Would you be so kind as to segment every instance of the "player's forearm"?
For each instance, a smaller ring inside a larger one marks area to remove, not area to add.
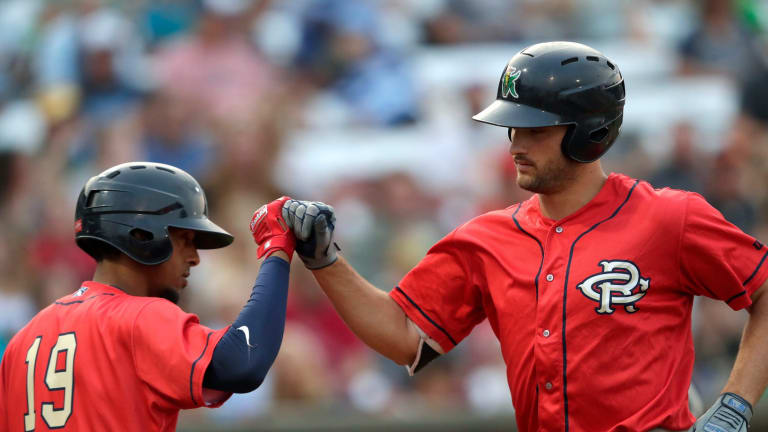
[[[388,294],[369,283],[350,266],[342,256],[335,263],[327,267],[313,271],[314,276],[348,327],[368,346],[399,364],[410,364],[414,360],[419,341],[419,335],[413,328],[407,325],[407,318],[402,309],[390,298]]]
[[[735,361],[734,366],[728,381],[723,391],[738,394],[755,406],[768,385],[768,364],[765,360],[768,356],[768,344],[764,343],[768,335],[768,289],[764,284],[757,296],[753,296],[753,304],[751,308],[749,318],[743,333],[739,351]]]
[[[274,361],[281,345],[284,330],[289,274],[290,269],[286,254],[277,251],[264,261],[248,301],[235,321],[215,347],[212,359],[206,371],[204,382],[205,388],[241,393],[252,391],[261,384]]]

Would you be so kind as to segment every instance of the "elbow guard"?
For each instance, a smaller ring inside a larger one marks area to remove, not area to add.
[[[444,352],[437,342],[431,338],[409,319],[408,320],[408,325],[414,327],[420,336],[419,345],[417,349],[416,356],[412,364],[405,366],[410,376],[412,376],[421,369]]]

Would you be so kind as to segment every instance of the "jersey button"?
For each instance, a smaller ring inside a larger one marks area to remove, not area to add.
[[[545,329],[542,333],[545,338],[550,336],[550,331],[547,329]]]
[[[545,387],[547,390],[551,390],[553,386],[551,382],[547,382],[545,385]]]
[[[561,226],[557,226],[555,229],[556,232],[558,233],[562,233],[563,231],[563,227]]]
[[[554,275],[552,274],[547,274],[546,276],[546,280],[550,282],[554,280]]]

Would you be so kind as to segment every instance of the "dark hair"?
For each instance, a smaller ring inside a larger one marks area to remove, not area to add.
[[[105,260],[116,260],[123,254],[118,249],[105,242],[93,239],[89,239],[86,243],[85,251],[99,263]]]

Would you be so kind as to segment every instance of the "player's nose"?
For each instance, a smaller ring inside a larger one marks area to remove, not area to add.
[[[196,266],[200,263],[200,259],[199,254],[197,248],[193,247],[192,247],[188,256],[187,262],[192,266]]]
[[[518,154],[526,153],[526,149],[522,145],[521,140],[516,138],[516,132],[515,128],[508,128],[508,135],[510,142],[509,153],[513,155]]]

